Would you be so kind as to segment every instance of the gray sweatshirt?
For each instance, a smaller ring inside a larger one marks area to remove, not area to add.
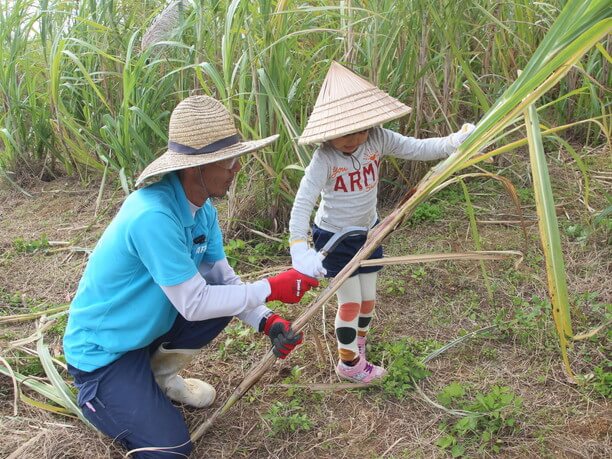
[[[290,241],[302,239],[306,240],[309,228],[310,216],[320,194],[321,200],[314,221],[316,225],[325,230],[335,232],[346,226],[358,226],[371,228],[378,219],[377,207],[377,194],[379,179],[379,169],[382,157],[387,155],[410,160],[432,160],[446,158],[455,151],[459,143],[452,134],[448,137],[421,139],[407,137],[383,128],[376,127],[370,129],[367,141],[363,144],[351,155],[347,155],[335,149],[328,143],[323,144],[315,151],[302,179],[294,201],[289,223]]]

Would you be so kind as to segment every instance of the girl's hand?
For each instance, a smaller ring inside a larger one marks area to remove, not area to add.
[[[460,130],[452,134],[447,137],[449,142],[453,148],[457,148],[468,138],[471,133],[475,128],[474,124],[469,123],[465,123]]]
[[[313,249],[308,247],[307,241],[300,241],[292,244],[290,250],[292,261],[292,265],[294,269],[308,276],[316,278],[321,278],[325,276],[326,271],[322,264],[322,257]]]

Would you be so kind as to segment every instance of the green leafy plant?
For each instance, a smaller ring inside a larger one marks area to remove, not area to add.
[[[438,426],[445,434],[437,441],[437,446],[443,449],[448,449],[453,457],[460,457],[468,455],[469,450],[476,449],[482,452],[489,450],[495,453],[499,453],[503,444],[501,436],[513,433],[517,428],[518,418],[521,414],[522,404],[522,399],[514,394],[509,387],[501,386],[493,386],[488,393],[477,393],[470,399],[464,386],[459,383],[454,382],[444,388],[438,395],[438,399],[442,404],[469,411],[468,415],[452,422],[443,422]]]
[[[517,188],[516,191],[519,198],[522,204],[533,204],[534,202],[534,193],[532,188]]]
[[[398,341],[387,343],[383,343],[372,349],[370,356],[373,361],[380,361],[383,354],[387,361],[386,368],[388,372],[387,376],[379,383],[387,395],[402,399],[406,396],[408,392],[413,391],[415,383],[427,377],[430,373],[422,362],[418,355],[425,352],[429,345],[419,346],[415,346],[414,341],[404,338]]]
[[[411,217],[410,216],[409,222],[414,225],[425,222],[433,222],[442,219],[443,211],[441,204],[429,203],[426,202],[417,207]]]
[[[22,351],[15,351],[12,356],[7,359],[8,363],[18,372],[26,376],[44,376],[45,374],[42,364],[37,356],[30,355]]]
[[[293,399],[288,402],[278,401],[274,402],[263,417],[270,425],[270,435],[275,436],[281,434],[290,433],[302,430],[308,431],[312,428],[313,424],[311,420],[305,412],[298,399]]]
[[[579,223],[575,223],[577,224],[573,224],[565,226],[565,232],[570,238],[576,242],[583,243],[586,241],[591,231],[585,226]]]
[[[517,339],[519,343],[529,348],[543,345],[548,346],[552,346],[552,333],[551,325],[549,319],[550,304],[548,300],[533,296],[529,301],[516,297],[512,298],[513,305],[510,310],[503,309],[495,316],[494,323],[497,327],[505,336]]]
[[[437,396],[438,401],[445,406],[450,407],[455,400],[465,396],[466,392],[465,386],[458,382],[454,382],[442,388],[442,390]]]
[[[386,294],[392,296],[401,296],[405,295],[406,291],[406,285],[404,279],[394,278],[386,278],[382,283],[383,288]]]
[[[240,239],[230,239],[224,246],[225,253],[227,257],[229,263],[234,269],[238,262],[241,257],[241,253],[245,250],[246,244],[244,240]]]
[[[252,340],[254,333],[253,329],[240,321],[235,321],[225,328],[224,333],[225,339],[219,345],[217,353],[219,359],[224,359],[231,354],[246,355],[252,352],[257,346],[259,341]]]
[[[50,248],[49,242],[46,235],[43,234],[39,239],[30,240],[26,240],[22,238],[16,238],[13,242],[13,246],[14,250],[18,253],[32,253],[40,250],[44,250]]]
[[[603,397],[608,399],[612,397],[612,361],[608,360],[603,364],[594,368],[593,373],[593,377],[590,381],[594,390]]]
[[[420,281],[424,279],[426,277],[427,273],[426,269],[422,266],[418,266],[420,267],[413,267],[411,270],[410,277],[416,280],[416,281]]]

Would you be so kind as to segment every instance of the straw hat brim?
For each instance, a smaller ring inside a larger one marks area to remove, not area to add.
[[[373,88],[343,97],[315,107],[310,117],[307,125],[299,139],[297,144],[304,145],[323,142],[374,127],[404,116],[411,112],[411,108],[391,97],[377,88]]]
[[[139,176],[136,182],[136,187],[140,186],[144,181],[151,177],[164,174],[170,172],[204,165],[227,159],[231,159],[262,148],[272,143],[278,139],[278,134],[263,139],[250,141],[244,141],[217,151],[213,153],[199,154],[184,154],[178,153],[168,150],[163,154],[148,165]]]

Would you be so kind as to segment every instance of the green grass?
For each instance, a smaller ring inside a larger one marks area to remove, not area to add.
[[[64,172],[88,180],[107,168],[129,188],[143,167],[165,149],[168,117],[176,103],[193,91],[217,96],[236,116],[237,125],[248,139],[279,133],[280,140],[242,170],[239,182],[267,184],[254,195],[269,212],[257,225],[267,230],[275,217],[284,220],[301,175],[287,166],[306,167],[312,151],[293,142],[305,124],[331,59],[340,60],[416,110],[408,117],[388,125],[402,133],[424,137],[449,134],[466,121],[477,121],[514,79],[518,69],[524,69],[564,2],[535,3],[520,1],[501,3],[490,0],[470,0],[461,4],[450,2],[443,8],[425,0],[368,2],[356,1],[341,6],[325,2],[219,1],[214,4],[190,2],[168,41],[141,51],[139,42],[145,30],[167,2],[158,0],[122,5],[106,0],[97,2],[1,1],[0,5],[0,100],[6,108],[0,116],[0,169],[8,173],[15,170],[49,178]],[[609,113],[605,100],[605,57],[595,48],[578,63],[580,71],[561,81],[559,88],[544,97],[541,121],[552,125]],[[426,169],[409,163],[393,164],[384,171],[385,180],[401,189],[417,180]],[[602,142],[601,128],[593,122],[576,126],[570,135],[581,136],[590,144]],[[425,220],[440,217],[435,208],[421,211]]]

